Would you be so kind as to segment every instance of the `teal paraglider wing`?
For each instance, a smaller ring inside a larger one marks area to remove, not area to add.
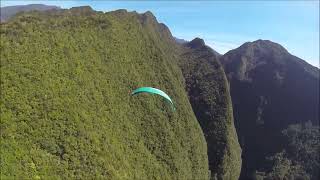
[[[158,89],[151,87],[141,87],[139,88],[134,90],[131,94],[131,95],[135,95],[140,93],[144,93],[155,94],[161,96],[167,100],[172,105],[173,109],[175,109],[174,106],[174,105],[170,97],[164,92]]]

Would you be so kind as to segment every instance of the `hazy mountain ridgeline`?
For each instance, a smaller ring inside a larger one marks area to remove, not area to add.
[[[190,105],[185,88],[184,79],[178,64],[179,57],[174,52],[174,40],[166,26],[158,23],[150,12],[143,14],[129,13],[124,10],[105,13],[93,11],[90,7],[81,7],[68,10],[53,10],[45,12],[32,12],[20,14],[5,23],[1,24],[1,168],[1,179],[13,178],[20,179],[51,179],[99,179],[103,178],[126,179],[209,179],[207,146],[204,136]],[[152,86],[162,89],[171,96],[176,107],[176,112],[160,97],[143,94],[133,97],[129,96],[132,90],[142,86]]]
[[[0,9],[1,14],[0,18],[0,22],[3,22],[8,20],[12,17],[18,13],[32,11],[36,10],[39,11],[44,11],[54,9],[60,9],[60,7],[56,6],[51,6],[40,4],[31,4],[29,5],[21,5],[15,6],[1,7],[1,11]]]
[[[183,44],[189,42],[187,41],[186,40],[174,37],[175,41],[179,44]]]
[[[284,151],[292,151],[293,147],[288,147],[287,142],[291,138],[296,138],[295,142],[300,142],[302,137],[308,137],[305,142],[299,145],[295,143],[296,148],[303,149],[303,144],[311,143],[307,151],[314,153],[307,158],[308,153],[303,154],[306,157],[299,157],[300,160],[292,163],[303,165],[302,161],[309,161],[313,158],[317,163],[312,165],[313,170],[304,167],[311,179],[319,179],[318,172],[310,172],[319,168],[319,156],[320,148],[319,131],[311,127],[306,129],[295,127],[296,131],[288,137],[284,136],[284,130],[294,124],[303,125],[309,121],[314,125],[319,125],[319,69],[310,65],[304,61],[290,54],[281,45],[265,40],[257,40],[257,41],[246,43],[234,50],[230,51],[221,57],[221,61],[230,82],[230,85],[235,121],[239,139],[243,152],[242,179],[246,179],[251,178],[252,173],[256,170],[268,169],[266,163],[265,158]],[[287,174],[294,173],[288,171],[282,173]],[[296,133],[295,137],[290,136]],[[289,160],[294,160],[290,156]]]
[[[209,167],[211,171],[211,175],[212,179],[238,179],[241,168],[241,151],[233,121],[232,106],[227,80],[223,69],[217,58],[221,56],[206,45],[202,39],[197,38],[185,44],[182,52],[180,65],[186,81],[186,89],[188,93],[190,102],[197,118],[202,128],[208,144],[208,151]]]

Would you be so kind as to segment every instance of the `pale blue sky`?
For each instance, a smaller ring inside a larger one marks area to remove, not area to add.
[[[74,1],[9,1],[1,0],[1,7],[13,5],[33,4],[35,3],[39,4],[56,5],[65,8],[84,5],[90,5],[94,10],[107,11],[119,9],[127,9],[131,11],[135,10],[141,13],[150,10],[157,17],[158,21],[165,23],[170,29],[174,36],[188,40],[198,37],[203,38],[207,44],[220,53],[223,54],[229,50],[235,48],[248,41],[253,41],[259,39],[267,39],[281,44],[291,53],[307,61],[311,64],[319,67],[319,1],[254,1],[229,1],[225,2],[221,1],[148,1],[94,1],[90,0]]]

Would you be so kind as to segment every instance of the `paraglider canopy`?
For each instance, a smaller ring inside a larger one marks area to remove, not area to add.
[[[175,109],[174,105],[170,97],[164,92],[158,89],[151,87],[142,87],[135,89],[131,94],[131,95],[135,95],[141,93],[146,93],[155,94],[161,96],[167,100],[171,105],[174,111]]]

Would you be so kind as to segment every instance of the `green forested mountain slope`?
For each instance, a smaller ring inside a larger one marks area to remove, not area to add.
[[[170,43],[173,39],[165,26],[157,23],[150,12],[143,15],[121,11],[107,13],[95,12],[87,7],[45,12],[33,12],[19,15],[1,26],[1,165],[1,179],[13,178],[22,179],[139,179],[208,179],[208,171],[207,148],[205,139],[188,100],[183,77]],[[169,105],[160,97],[142,94],[135,97],[130,96],[131,90],[141,86],[152,86],[167,92],[175,103],[176,111],[172,111]]]
[[[202,128],[208,144],[208,153],[209,167],[211,171],[211,175],[212,179],[222,179],[235,180],[239,178],[241,166],[241,151],[233,121],[232,105],[227,80],[223,69],[217,58],[221,56],[203,43],[205,42],[202,39],[197,38],[184,45],[182,56],[180,63],[186,82],[186,89],[189,95],[189,99],[198,120]]]

